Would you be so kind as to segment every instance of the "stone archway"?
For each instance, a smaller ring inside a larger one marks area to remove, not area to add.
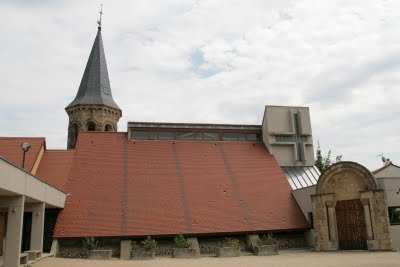
[[[317,251],[327,251],[343,249],[354,249],[367,248],[370,250],[389,250],[391,246],[389,231],[388,211],[386,197],[383,190],[379,189],[376,181],[370,171],[358,163],[352,162],[340,162],[331,166],[325,171],[321,175],[316,186],[316,194],[311,196],[314,216],[315,234],[315,247]],[[344,238],[354,239],[346,245]],[[354,229],[342,229],[351,224]]]

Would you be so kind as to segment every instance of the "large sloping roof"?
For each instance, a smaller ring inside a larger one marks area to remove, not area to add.
[[[66,185],[69,173],[71,169],[75,150],[46,150],[43,156],[40,164],[38,169],[36,173],[37,176],[45,180],[50,184],[64,191],[66,190]]]
[[[99,29],[96,36],[88,61],[80,84],[78,92],[75,98],[66,108],[68,108],[76,105],[89,104],[96,104],[105,105],[120,110],[120,109],[113,99],[111,89],[106,62],[101,34],[101,29]]]
[[[126,133],[98,133],[88,132],[80,134],[66,188],[69,195],[65,208],[59,215],[54,233],[54,237],[117,236],[156,236],[181,234],[207,234],[262,231],[281,231],[308,228],[308,224],[291,193],[292,189],[275,159],[268,152],[262,142],[183,142],[161,141],[128,141]]]
[[[23,152],[20,146],[22,142],[27,142],[32,146],[25,155],[25,162],[24,169],[29,172],[31,172],[34,165],[39,155],[41,149],[45,144],[45,138],[41,137],[0,137],[0,156],[4,157],[7,160],[13,163],[17,166],[22,166],[23,156]]]

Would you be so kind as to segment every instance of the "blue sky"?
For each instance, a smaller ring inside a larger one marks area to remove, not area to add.
[[[123,110],[123,117],[119,123],[119,130],[125,132],[127,121],[195,122],[261,124],[264,105],[297,105],[310,107],[315,146],[319,139],[324,153],[331,148],[333,155],[342,154],[344,160],[356,161],[372,169],[382,166],[378,155],[382,153],[400,165],[400,91],[398,87],[400,83],[400,1],[390,0],[296,0],[267,1],[263,0],[242,1],[236,0],[159,0],[113,1],[105,0],[102,33],[114,99]],[[0,108],[1,136],[46,136],[48,148],[66,148],[68,118],[64,109],[75,97],[96,32],[100,1],[56,0],[58,1],[0,1],[0,71],[1,91]]]

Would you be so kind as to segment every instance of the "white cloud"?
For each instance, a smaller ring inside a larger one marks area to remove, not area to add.
[[[104,1],[103,37],[114,98],[125,114],[119,124],[119,130],[125,130],[127,121],[157,121],[235,123],[260,123],[264,104],[310,106],[315,143],[319,139],[324,150],[333,149],[333,154],[343,154],[344,159],[357,161],[371,168],[379,167],[380,162],[375,156],[382,153],[400,163],[399,108],[400,39],[397,33],[400,26],[399,14],[400,2],[393,0],[272,1],[182,0],[150,0],[144,1]],[[3,126],[0,135],[44,135],[50,148],[66,147],[67,116],[63,109],[75,97],[96,32],[98,1],[4,1],[0,10],[0,30],[2,37],[0,44],[0,74],[2,97],[0,101],[0,120]]]

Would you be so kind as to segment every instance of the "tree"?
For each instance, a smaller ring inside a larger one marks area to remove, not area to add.
[[[325,158],[322,154],[322,152],[319,141],[318,140],[318,145],[316,150],[316,154],[315,165],[317,167],[321,173],[334,163],[339,162],[342,160],[342,155],[337,155],[334,162],[331,161],[331,150],[329,150],[327,155]]]

